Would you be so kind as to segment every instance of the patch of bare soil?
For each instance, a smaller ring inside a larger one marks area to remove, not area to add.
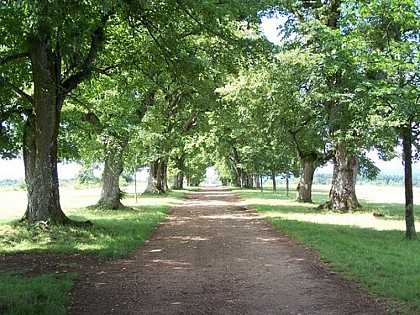
[[[342,280],[339,276],[328,269],[311,250],[296,243],[269,224],[257,214],[239,205],[238,195],[226,190],[213,188],[191,193],[185,203],[172,209],[167,219],[158,226],[151,238],[141,248],[124,259],[104,261],[75,255],[22,255],[42,266],[44,270],[69,265],[73,262],[84,266],[82,271],[84,275],[76,284],[70,294],[71,302],[68,310],[69,314],[239,314],[380,314],[387,313],[380,305],[358,290],[356,285]],[[0,263],[11,262],[13,256],[0,256]]]
[[[107,261],[88,256],[83,256],[79,254],[66,255],[64,254],[54,254],[50,253],[46,254],[22,253],[18,253],[16,254],[0,254],[0,265],[1,271],[15,271],[24,276],[31,277],[46,273],[50,273],[63,274],[72,272],[76,272],[80,273],[87,269],[96,267],[106,263]]]

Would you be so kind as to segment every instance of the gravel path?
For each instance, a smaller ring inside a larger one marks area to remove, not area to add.
[[[154,232],[151,238],[136,252],[125,259],[111,261],[90,268],[82,279],[77,282],[71,294],[70,314],[282,314],[385,314],[384,310],[364,294],[358,291],[355,285],[341,280],[324,265],[311,250],[297,244],[264,221],[258,214],[238,206],[239,197],[228,190],[214,188],[190,193],[185,203],[172,209],[169,216]]]

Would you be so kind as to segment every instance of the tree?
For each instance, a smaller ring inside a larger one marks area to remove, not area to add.
[[[101,196],[97,204],[99,208],[117,209],[123,206],[121,199],[123,194],[119,185],[120,176],[127,164],[131,165],[138,154],[130,151],[136,151],[132,145],[137,141],[136,137],[141,127],[142,120],[147,111],[154,103],[155,87],[147,84],[143,75],[135,76],[129,76],[125,73],[114,73],[112,77],[104,76],[83,84],[79,90],[78,95],[72,94],[71,104],[63,112],[63,122],[66,126],[65,130],[71,139],[67,142],[77,143],[76,154],[77,158],[85,164],[98,163],[103,163],[102,186]]]
[[[59,198],[59,188],[57,170],[58,135],[59,131],[61,112],[66,96],[95,71],[94,63],[104,44],[106,28],[114,13],[114,9],[104,4],[90,5],[81,2],[79,6],[58,2],[41,1],[31,4],[26,1],[1,1],[2,28],[1,69],[2,84],[8,94],[13,92],[20,97],[19,105],[23,105],[22,114],[26,119],[23,135],[23,154],[28,197],[28,205],[24,218],[30,223],[44,221],[55,223],[66,223],[70,222],[61,209]],[[13,107],[16,112],[19,107]]]
[[[359,170],[359,156],[364,145],[362,136],[366,131],[362,128],[355,128],[355,121],[366,114],[363,110],[363,101],[356,99],[355,92],[360,79],[359,69],[354,57],[354,51],[351,39],[346,33],[348,27],[345,23],[346,6],[344,1],[303,1],[296,5],[286,5],[283,12],[290,15],[285,32],[288,36],[287,44],[293,48],[310,51],[311,55],[318,61],[318,67],[313,68],[313,75],[320,78],[316,87],[317,104],[320,114],[319,118],[323,120],[329,134],[328,140],[333,150],[333,162],[334,168],[332,185],[329,196],[330,200],[325,206],[331,209],[346,212],[361,207],[356,196],[355,187],[357,174]]]
[[[19,98],[19,102],[12,101],[6,109],[2,108],[2,121],[11,117],[10,113],[15,113],[26,120],[24,129],[23,154],[25,165],[25,176],[28,189],[28,204],[25,217],[28,222],[47,221],[53,223],[66,223],[70,222],[61,209],[60,203],[57,171],[58,139],[62,109],[67,96],[95,72],[107,72],[114,67],[119,60],[114,59],[110,47],[120,47],[126,37],[109,37],[107,42],[107,35],[120,25],[131,25],[134,34],[138,29],[145,30],[162,51],[168,52],[176,41],[183,35],[190,34],[210,28],[214,34],[227,28],[232,19],[252,19],[260,8],[253,1],[241,6],[235,1],[224,4],[216,2],[197,3],[165,2],[106,1],[99,3],[81,1],[69,2],[60,0],[31,2],[26,0],[1,1],[0,13],[2,17],[0,30],[3,40],[1,48],[0,67],[2,91],[1,99]],[[109,58],[101,59],[111,63],[98,69],[98,60],[106,53]],[[184,20],[194,21],[185,29],[180,29],[178,22]],[[216,15],[220,19],[212,19]],[[173,62],[167,58],[168,64]]]
[[[366,80],[360,90],[371,100],[370,113],[371,123],[375,131],[375,141],[386,144],[379,147],[385,157],[396,144],[397,137],[402,141],[403,153],[406,203],[405,207],[406,227],[406,237],[413,238],[416,234],[413,209],[412,172],[411,168],[413,156],[415,160],[417,156],[412,153],[414,149],[418,156],[420,129],[419,92],[420,77],[419,72],[419,48],[420,36],[418,31],[420,27],[419,17],[420,15],[418,3],[414,1],[386,1],[376,0],[368,3],[355,3],[351,6],[352,10],[349,16],[354,27],[360,43],[360,62],[366,75]]]
[[[185,37],[183,44],[178,46],[175,55],[177,63],[168,65],[159,79],[159,88],[162,96],[161,101],[146,117],[148,132],[156,134],[155,138],[159,139],[158,143],[154,142],[155,148],[149,147],[150,158],[148,162],[150,163],[149,183],[146,192],[164,192],[167,188],[168,166],[176,166],[178,170],[175,173],[178,188],[182,182],[182,172],[183,164],[188,163],[185,154],[185,142],[184,138],[197,123],[199,117],[211,111],[215,104],[215,98],[214,91],[226,73],[236,71],[245,52],[241,50],[235,51],[239,47],[253,48],[253,42],[247,38],[242,36],[243,23],[230,22],[224,34],[218,33],[214,36],[214,31],[206,32],[199,32],[193,36]]]
[[[311,190],[313,174],[316,166],[323,164],[330,158],[329,151],[326,147],[326,124],[319,118],[321,114],[316,98],[311,95],[316,93],[316,88],[319,84],[319,78],[313,74],[313,68],[317,67],[317,59],[307,52],[299,50],[287,50],[281,47],[272,52],[274,57],[262,58],[240,72],[239,76],[232,79],[230,84],[220,91],[225,94],[225,98],[236,103],[241,113],[233,120],[244,121],[242,125],[246,126],[246,135],[240,143],[248,144],[247,149],[249,153],[255,152],[247,164],[247,169],[252,169],[252,165],[262,174],[267,173],[275,178],[271,171],[279,168],[284,174],[295,173],[295,158],[292,149],[294,148],[301,165],[301,182],[298,188],[297,200],[301,202],[311,202]],[[277,167],[269,166],[274,161],[284,161]]]

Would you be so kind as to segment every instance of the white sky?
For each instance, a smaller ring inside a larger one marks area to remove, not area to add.
[[[268,40],[274,43],[274,44],[278,44],[279,40],[278,36],[279,30],[278,32],[277,28],[281,22],[282,21],[278,18],[274,17],[269,19],[270,18],[263,17],[261,23],[261,30]]]
[[[22,159],[8,160],[4,160],[0,159],[0,179],[24,179],[24,167]],[[382,161],[378,158],[376,152],[371,152],[367,155],[376,162],[376,166],[380,168],[382,172],[391,171],[400,171],[403,176],[403,166],[400,158],[396,158],[388,162]],[[75,163],[71,163],[67,164],[59,164],[58,169],[59,179],[68,179],[75,178],[76,174],[80,170],[81,166]],[[331,164],[317,170],[318,173],[332,173],[332,166]],[[420,171],[420,163],[414,163],[413,166],[413,170]],[[141,172],[139,172],[138,177],[141,178],[145,177],[144,170]]]

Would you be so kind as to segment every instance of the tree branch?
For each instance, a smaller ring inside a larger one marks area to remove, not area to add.
[[[296,136],[299,131],[297,131],[293,132],[292,130],[288,129],[287,131],[291,137],[295,147],[296,151],[297,154],[300,159],[302,159],[304,158],[303,154],[303,150],[302,152],[298,139],[297,141],[297,136]]]
[[[163,90],[167,89],[166,88],[165,86],[156,80],[154,79],[152,75],[148,73],[144,70],[142,68],[138,68],[138,70],[142,73],[151,81],[158,86]]]
[[[31,111],[31,109],[28,109],[21,106],[17,106],[4,111],[0,111],[0,117],[2,122],[7,120],[12,114],[22,114],[29,115]],[[1,129],[1,125],[0,127]]]
[[[14,60],[20,59],[22,58],[29,57],[29,53],[27,52],[22,52],[24,53],[19,53],[8,56],[1,59],[0,60],[0,64],[2,65]]]
[[[187,132],[194,126],[196,121],[197,115],[195,112],[192,112],[187,120],[184,124],[182,128],[183,132]]]
[[[65,94],[67,94],[76,88],[78,84],[87,78],[92,74],[93,70],[92,66],[99,53],[100,47],[104,41],[104,32],[107,22],[110,17],[114,12],[113,9],[101,18],[101,22],[99,27],[93,32],[91,40],[90,48],[87,56],[83,63],[80,71],[70,76],[67,80],[63,82],[62,86]]]
[[[109,66],[105,68],[96,68],[93,70],[97,73],[99,73],[105,75],[109,75],[111,71],[118,68],[118,65],[113,65]]]
[[[215,32],[214,29],[212,29],[207,26],[197,19],[188,9],[180,0],[176,0],[176,2],[180,7],[182,11],[183,11],[194,21],[203,29],[210,33],[215,35],[221,39],[227,42],[231,41],[227,38],[222,34],[218,32]]]
[[[152,39],[158,47],[162,52],[163,56],[168,67],[171,68],[172,61],[170,57],[170,55],[168,49],[163,46],[159,41],[155,35],[150,28],[150,27],[154,28],[158,30],[149,20],[145,19],[141,19],[140,21],[146,29],[149,34],[152,38]]]
[[[26,93],[18,87],[5,79],[6,78],[1,78],[0,81],[0,85],[9,88],[15,92],[17,94],[23,98],[23,99],[31,104],[33,103],[33,97],[30,95]]]

